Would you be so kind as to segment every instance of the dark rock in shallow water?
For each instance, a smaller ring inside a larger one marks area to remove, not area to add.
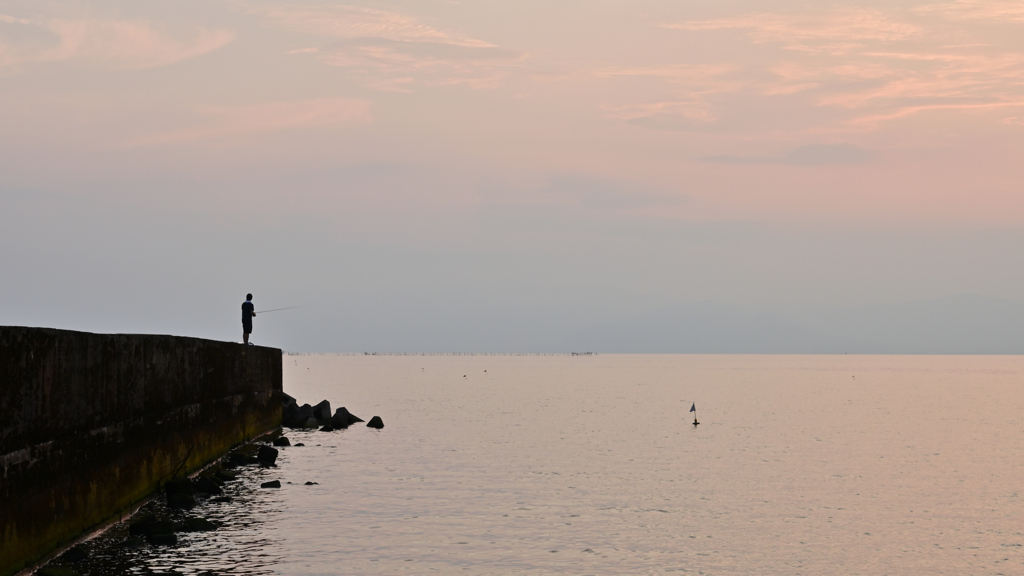
[[[277,449],[264,445],[259,447],[257,458],[262,464],[273,465],[278,457],[279,452]]]
[[[336,410],[331,420],[331,425],[335,428],[346,428],[351,425],[358,422],[363,422],[365,421],[352,414],[344,406]]]
[[[167,520],[155,520],[147,525],[146,530],[146,535],[173,534],[176,529],[176,525],[173,521]]]
[[[303,447],[306,445],[303,443],[297,443],[293,446],[298,447]]]
[[[288,394],[286,393],[282,393],[282,395],[283,405],[288,406],[286,405],[293,404],[297,404],[297,403],[296,399],[292,397]]]
[[[233,463],[237,465],[247,465],[256,464],[260,461],[255,457],[239,452],[232,452],[229,457],[229,460]]]
[[[206,519],[197,517],[189,517],[184,520],[176,527],[176,531],[183,532],[213,531],[217,529],[218,525]]]
[[[129,534],[138,536],[145,535],[148,529],[148,525],[156,521],[156,517],[151,513],[147,513],[134,519],[129,525]]]
[[[308,404],[305,404],[295,409],[291,416],[287,421],[283,421],[283,425],[293,428],[299,428],[303,427],[307,421],[311,419],[315,420],[312,407]]]
[[[273,440],[272,444],[275,446],[290,446],[290,440],[286,437],[283,436]]]
[[[210,477],[201,477],[192,482],[196,491],[212,495],[218,495],[223,492],[219,485]]]
[[[261,488],[280,488],[281,484],[279,480],[275,480],[273,481],[261,483]]]
[[[378,416],[373,416],[369,422],[367,423],[367,427],[378,429],[382,429],[384,426],[382,419]]]
[[[59,557],[62,561],[72,563],[78,562],[88,558],[88,554],[85,548],[81,545],[75,545],[69,549]]]
[[[314,418],[310,416],[301,426],[301,428],[311,429],[315,429],[319,427],[319,422]]]
[[[177,543],[177,536],[173,533],[168,534],[151,534],[146,537],[148,542],[153,545],[167,546],[176,545]]]
[[[166,481],[164,489],[168,495],[173,494],[180,494],[191,495],[195,493],[194,487],[191,481],[187,478],[176,478]]]
[[[167,494],[167,501],[168,507],[178,509],[186,509],[186,510],[194,508],[196,504],[193,496],[191,495],[177,493]]]
[[[282,426],[294,427],[298,417],[299,408],[293,401],[293,403],[285,405],[282,412]]]
[[[314,407],[312,415],[316,418],[319,424],[325,424],[331,420],[331,407],[329,401],[323,400]]]
[[[303,484],[308,486],[312,485],[318,485],[318,483],[316,482],[308,481]]]
[[[61,566],[47,566],[35,572],[35,575],[40,576],[78,576],[78,573],[69,568]]]
[[[232,498],[228,496],[219,496],[221,497],[216,497],[211,499],[210,502],[217,503],[228,503],[232,502]]]
[[[330,425],[326,425],[319,430],[322,432],[333,432],[334,428]]]

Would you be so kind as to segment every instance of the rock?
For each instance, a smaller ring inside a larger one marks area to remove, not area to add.
[[[324,432],[333,432],[334,428],[329,425],[327,425],[322,427],[319,431]]]
[[[197,492],[205,493],[211,495],[217,495],[222,494],[223,490],[219,486],[216,481],[209,477],[200,477],[193,482],[193,486]]]
[[[382,429],[384,426],[382,419],[378,416],[373,416],[369,422],[367,423],[367,427],[378,429]]]
[[[167,502],[169,508],[182,509],[188,510],[194,508],[196,504],[193,496],[179,493],[167,494]]]
[[[282,411],[282,425],[291,427],[294,426],[297,420],[299,408],[293,401],[293,403],[285,405]]]
[[[174,533],[176,526],[174,522],[167,520],[157,520],[153,514],[147,514],[132,523],[129,527],[129,533],[134,536],[146,536],[172,534]]]
[[[283,436],[273,440],[272,444],[275,446],[290,446],[290,440],[286,437]]]
[[[221,497],[216,497],[211,499],[210,502],[219,503],[228,503],[232,502],[232,498],[228,496],[219,496]]]
[[[224,482],[236,480],[237,476],[235,472],[223,470],[219,470],[214,473],[215,477]]]
[[[173,533],[168,534],[155,534],[147,535],[147,540],[151,545],[168,546],[172,546],[177,544],[177,536]]]
[[[145,535],[148,524],[156,521],[156,517],[151,513],[147,513],[133,519],[129,526],[129,534],[137,536]]]
[[[178,494],[193,495],[195,492],[192,482],[187,478],[175,478],[167,481],[164,485],[164,489],[167,494]]]
[[[260,461],[255,457],[239,452],[232,452],[229,457],[229,460],[233,463],[237,465],[247,465],[256,464]]]
[[[331,420],[331,425],[335,428],[346,428],[351,425],[358,422],[364,422],[363,420],[352,414],[344,407],[341,407],[336,410]]]
[[[311,417],[301,424],[301,428],[311,429],[315,429],[319,427],[319,422],[315,418]]]
[[[272,465],[274,464],[279,453],[278,449],[263,445],[259,447],[257,458],[261,464]]]
[[[261,488],[280,488],[281,484],[279,480],[275,480],[273,481],[261,483]]]
[[[283,405],[286,406],[290,404],[297,404],[297,400],[286,393],[282,393],[282,395]]]
[[[283,422],[287,427],[298,428],[304,427],[306,422],[311,419],[315,420],[312,407],[308,404],[304,404],[296,409],[290,420],[286,422]]]
[[[303,484],[308,486],[311,485],[318,485],[318,483],[316,482],[308,481]]]
[[[204,518],[194,517],[188,517],[179,524],[176,531],[183,532],[190,532],[213,531],[217,529],[218,525]]]
[[[78,576],[78,573],[69,568],[61,566],[47,566],[35,572],[36,576]]]
[[[154,520],[146,525],[145,531],[145,535],[150,536],[150,535],[173,534],[176,528],[176,524],[172,521],[168,520]]]
[[[298,447],[303,447],[306,445],[303,443],[297,443],[293,446]]]
[[[318,423],[322,425],[328,423],[331,419],[331,407],[329,401],[323,400],[314,407],[313,408],[313,417],[317,419]]]
[[[69,549],[59,557],[63,562],[74,563],[79,562],[88,558],[88,553],[83,545],[75,545]]]

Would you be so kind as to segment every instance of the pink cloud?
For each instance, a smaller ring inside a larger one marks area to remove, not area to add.
[[[423,86],[462,85],[477,88],[492,88],[498,85],[510,67],[517,66],[522,58],[521,54],[463,34],[442,30],[408,13],[342,5],[306,7],[296,6],[280,6],[253,10],[288,30],[306,35],[313,46],[288,52],[292,54],[309,54],[328,65],[346,70],[353,78],[370,88],[387,91],[410,91]]]
[[[234,36],[230,31],[200,28],[184,34],[175,34],[161,29],[149,22],[141,21],[87,19],[83,20],[56,19],[34,20],[0,15],[0,22],[25,26],[25,37],[35,41],[11,42],[0,46],[0,67],[19,65],[35,62],[73,61],[106,68],[135,70],[161,67],[209,53],[231,42]],[[57,45],[41,48],[39,39],[51,35],[57,38]]]

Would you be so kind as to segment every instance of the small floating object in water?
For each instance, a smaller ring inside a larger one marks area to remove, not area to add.
[[[695,404],[694,402],[691,407],[690,412],[694,413],[694,417],[693,426],[697,426],[701,423],[697,420]]]

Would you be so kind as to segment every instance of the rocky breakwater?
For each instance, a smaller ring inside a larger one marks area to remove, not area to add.
[[[219,543],[204,543],[205,534],[241,527],[231,525],[233,519],[243,526],[252,523],[251,495],[269,471],[275,467],[279,451],[269,444],[281,438],[279,430],[255,442],[238,447],[210,466],[191,477],[177,474],[162,483],[157,496],[144,505],[133,515],[71,548],[34,572],[39,576],[105,576],[109,574],[177,574],[188,573],[211,576],[223,570],[201,570],[196,568],[210,564],[209,553],[202,548],[217,548]],[[169,558],[176,558],[169,570],[160,570]]]
[[[283,408],[282,425],[289,428],[298,429],[318,429],[324,432],[346,429],[351,426],[365,421],[351,413],[346,407],[340,407],[331,414],[331,403],[327,400],[323,400],[314,406],[307,404],[299,405],[295,398],[283,393],[284,404]],[[384,427],[383,420],[378,416],[373,416],[367,426],[371,428],[380,429]]]
[[[315,406],[298,404],[292,396],[284,395],[282,409],[284,424],[312,446],[307,448],[302,441],[292,445],[283,428],[236,448],[190,477],[177,468],[161,481],[157,495],[129,518],[75,546],[37,571],[38,576],[98,576],[110,574],[144,574],[164,576],[186,574],[205,576],[229,573],[252,574],[273,573],[275,561],[264,545],[254,546],[250,542],[255,524],[273,521],[258,508],[257,502],[278,506],[281,500],[274,495],[278,489],[313,489],[319,483],[306,478],[295,478],[288,482],[287,449],[316,450],[309,438],[323,432],[341,431],[364,421],[344,407],[333,410],[326,399]],[[375,415],[365,426],[381,430],[384,421]],[[252,571],[253,561],[262,563],[261,571]],[[248,557],[255,549],[258,559]]]

